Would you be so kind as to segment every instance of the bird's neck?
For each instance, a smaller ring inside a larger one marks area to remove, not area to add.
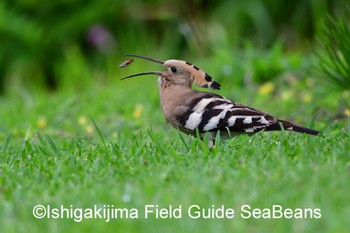
[[[186,85],[178,85],[171,83],[165,79],[160,77],[159,76],[158,83],[160,96],[160,100],[161,106],[166,118],[168,119],[168,114],[169,114],[186,99],[193,92],[195,92],[190,86]]]

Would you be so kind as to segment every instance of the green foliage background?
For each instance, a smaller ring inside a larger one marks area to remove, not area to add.
[[[12,92],[12,86],[22,85],[28,88],[69,88],[74,87],[79,88],[92,79],[109,79],[111,72],[123,53],[134,53],[145,54],[163,58],[172,57],[193,59],[213,63],[211,66],[215,68],[226,64],[235,70],[237,83],[241,84],[244,71],[241,67],[241,50],[248,46],[255,54],[257,50],[273,47],[277,41],[281,45],[267,62],[274,65],[260,63],[260,57],[252,56],[252,65],[257,67],[255,78],[264,80],[276,77],[286,66],[279,60],[281,52],[287,50],[309,50],[309,41],[312,41],[327,13],[332,13],[334,9],[341,9],[343,1],[312,0],[284,1],[275,0],[263,1],[250,0],[246,1],[195,1],[136,1],[100,1],[58,0],[47,2],[29,0],[7,1],[0,2],[0,52],[0,73],[1,93]],[[101,74],[97,78],[93,71]],[[80,63],[79,69],[75,63]]]

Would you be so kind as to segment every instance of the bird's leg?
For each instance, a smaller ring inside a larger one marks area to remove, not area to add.
[[[200,134],[199,137],[201,140],[205,142],[207,139],[208,141],[208,145],[210,150],[212,150],[215,145],[215,136],[211,133],[206,133],[204,134]]]
[[[215,145],[215,139],[214,138],[210,138],[208,142],[209,149],[212,150]]]

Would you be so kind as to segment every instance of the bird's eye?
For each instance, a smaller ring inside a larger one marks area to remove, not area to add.
[[[170,68],[171,72],[176,73],[177,72],[177,68],[175,67],[171,67],[171,70]]]

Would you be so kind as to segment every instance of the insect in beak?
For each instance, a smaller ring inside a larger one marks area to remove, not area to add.
[[[129,59],[125,61],[121,64],[119,66],[120,68],[124,68],[132,63],[134,59],[130,58],[132,59]]]

